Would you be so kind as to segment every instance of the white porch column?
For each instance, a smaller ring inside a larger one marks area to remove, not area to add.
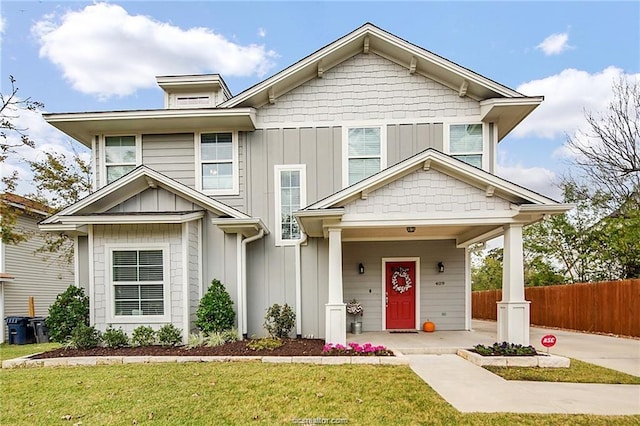
[[[325,319],[325,341],[329,343],[346,345],[346,306],[343,300],[343,296],[341,234],[341,229],[332,228],[328,230],[329,235],[328,296],[328,303],[326,304]]]
[[[498,342],[506,341],[510,343],[529,345],[530,302],[524,300],[524,279],[522,225],[516,224],[512,225],[505,225],[504,242],[502,300],[497,303],[497,336]]]

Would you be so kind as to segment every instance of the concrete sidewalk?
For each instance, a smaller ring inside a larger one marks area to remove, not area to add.
[[[460,412],[486,412],[585,414],[608,415],[627,415],[640,414],[640,385],[613,385],[508,381],[455,355],[444,354],[442,355],[408,355],[411,369]]]

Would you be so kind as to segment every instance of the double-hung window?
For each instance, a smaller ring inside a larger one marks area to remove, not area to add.
[[[482,124],[454,124],[450,125],[449,146],[449,152],[452,156],[461,160],[469,164],[479,168],[483,168],[483,153],[484,149],[483,138],[483,131]]]
[[[234,194],[238,192],[237,149],[237,144],[234,140],[234,134],[230,132],[223,132],[219,133],[204,133],[200,134],[200,143],[199,143],[201,190],[208,194]]]
[[[110,183],[128,173],[136,167],[136,136],[105,136],[104,140],[105,150],[105,161],[106,183]]]
[[[111,276],[112,280],[115,316],[165,316],[165,250],[161,249],[129,250],[115,250],[111,250]]]
[[[380,171],[386,166],[385,161],[386,141],[383,127],[376,126],[374,127],[355,127],[347,128],[346,133],[346,163],[344,180],[347,186],[360,181]]]
[[[305,165],[274,165],[276,201],[275,206],[276,210],[275,214],[276,220],[276,244],[281,245],[293,244],[301,238],[301,232],[293,213],[306,205],[306,169]]]

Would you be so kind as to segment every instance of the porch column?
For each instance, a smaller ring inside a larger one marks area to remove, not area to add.
[[[518,224],[504,225],[504,252],[503,269],[502,300],[497,303],[497,336],[498,342],[506,341],[510,343],[529,345],[530,307],[530,302],[524,300],[524,279],[522,225]]]
[[[328,231],[329,236],[328,295],[328,302],[325,306],[325,341],[329,343],[346,345],[346,306],[343,300],[342,264],[341,235],[341,229],[331,228]]]

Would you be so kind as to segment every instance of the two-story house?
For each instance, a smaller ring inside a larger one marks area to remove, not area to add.
[[[569,207],[495,176],[497,144],[544,99],[526,96],[367,23],[361,27],[233,97],[220,75],[168,76],[156,78],[165,96],[164,109],[46,114],[46,121],[93,150],[95,193],[42,222],[41,229],[74,235],[78,257],[76,272],[91,298],[91,322],[102,330],[109,324],[131,331],[136,325],[172,323],[187,333],[193,331],[197,304],[213,277],[224,282],[236,308],[239,333],[264,335],[262,324],[266,308],[274,303],[288,303],[296,309],[296,335],[323,337],[330,343],[345,343],[347,328],[345,301],[355,298],[364,305],[364,330],[418,329],[429,318],[441,330],[471,329],[470,245],[503,235],[505,240],[504,300],[499,304],[498,339],[529,344],[529,307],[523,296],[522,227]]]

